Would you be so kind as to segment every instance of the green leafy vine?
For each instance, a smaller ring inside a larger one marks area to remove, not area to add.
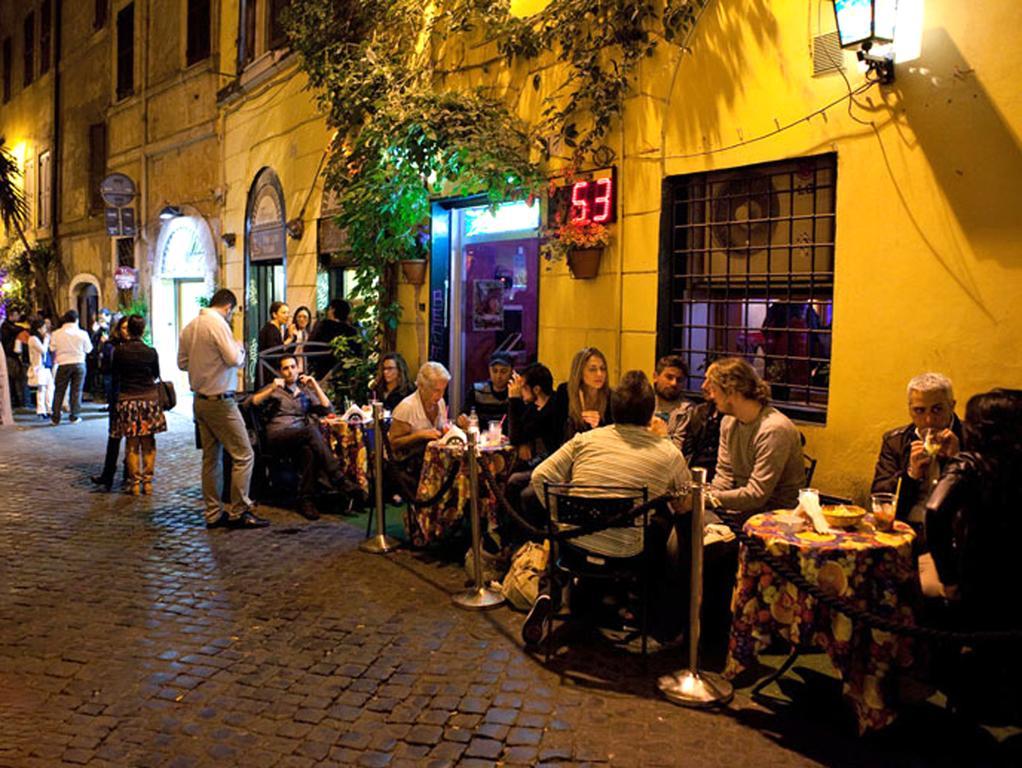
[[[492,204],[535,195],[544,187],[543,165],[561,145],[570,149],[569,165],[581,168],[618,121],[641,59],[652,56],[660,40],[677,41],[692,27],[707,0],[555,0],[542,12],[524,20],[509,15],[509,0],[441,0],[427,5],[418,0],[350,0],[341,4],[319,0],[292,0],[284,21],[291,41],[329,125],[337,131],[324,169],[325,187],[335,193],[355,266],[356,317],[384,336],[397,327],[400,311],[386,287],[388,267],[400,259],[423,257],[429,252],[423,234],[435,196],[481,195]],[[552,56],[562,63],[532,75],[526,87],[542,88],[544,76],[559,79],[548,85],[539,120],[528,126],[514,115],[515,90],[506,81],[523,76],[520,64]],[[451,50],[494,41],[499,57],[484,64],[488,86],[472,88],[451,86],[452,76],[473,66],[451,69]]]

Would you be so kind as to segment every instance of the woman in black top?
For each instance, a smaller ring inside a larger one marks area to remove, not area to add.
[[[270,320],[260,329],[257,339],[258,358],[256,376],[259,388],[264,386],[275,378],[275,372],[279,366],[279,361],[287,350],[283,350],[274,354],[276,359],[269,359],[265,361],[274,372],[269,372],[263,364],[263,354],[269,350],[284,345],[290,345],[296,342],[294,326],[289,323],[290,317],[290,310],[288,305],[281,301],[274,301],[270,306]]]
[[[553,405],[564,423],[563,441],[567,443],[576,433],[607,425],[613,422],[609,404],[611,389],[608,382],[608,368],[606,359],[602,352],[594,347],[585,347],[573,357],[568,381],[560,385],[555,393]]]
[[[128,481],[126,491],[134,495],[151,493],[156,454],[155,433],[166,431],[166,420],[159,403],[156,383],[160,377],[158,354],[155,349],[145,344],[141,339],[145,329],[145,318],[132,314],[127,323],[128,339],[115,349],[112,359],[112,369],[119,386],[118,399],[110,434],[114,438],[124,437],[126,441],[126,461],[128,469]]]
[[[381,356],[373,390],[375,399],[382,402],[384,409],[392,412],[401,401],[415,390],[415,386],[411,383],[407,363],[399,353],[391,352]]]
[[[92,476],[91,481],[109,491],[113,484],[120,448],[121,437],[113,437],[112,432],[116,415],[116,406],[118,394],[118,382],[113,373],[112,362],[115,349],[127,339],[127,330],[128,316],[122,316],[116,321],[108,338],[101,347],[99,358],[99,368],[104,377],[109,377],[110,383],[107,394],[108,410],[108,438],[103,470],[100,475]],[[127,486],[127,467],[125,466],[124,479]]]

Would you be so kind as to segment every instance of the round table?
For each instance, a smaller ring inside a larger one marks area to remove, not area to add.
[[[440,540],[461,524],[470,502],[470,487],[468,462],[465,458],[464,446],[444,444],[435,440],[426,446],[417,492],[418,499],[429,499],[438,493],[455,463],[460,462],[459,472],[450,490],[433,504],[426,507],[411,507],[411,519],[406,518],[406,529],[412,546],[421,547]],[[486,465],[496,478],[506,478],[514,459],[515,447],[506,443],[499,445],[479,445],[479,460],[481,465]],[[490,527],[497,524],[496,512],[498,504],[496,498],[485,484],[480,472],[480,487],[479,510],[481,519],[485,519]]]
[[[350,422],[342,418],[329,416],[320,419],[320,427],[327,442],[338,461],[345,476],[353,483],[357,485],[369,499],[369,485],[368,464],[365,432],[372,429],[372,423],[364,425],[360,422]]]
[[[725,674],[732,677],[755,662],[755,656],[775,638],[786,640],[795,649],[812,645],[824,649],[843,680],[843,691],[855,710],[860,732],[888,725],[895,717],[891,687],[897,670],[912,663],[912,645],[909,638],[870,628],[826,606],[783,579],[744,545],[740,548],[738,572],[731,605],[733,618]],[[915,534],[909,526],[898,521],[890,533],[879,532],[868,522],[854,529],[818,534],[807,523],[805,530],[797,531],[772,512],[752,516],[743,527],[746,533],[763,541],[769,553],[790,562],[807,580],[856,607],[911,625],[913,621],[912,605],[918,593],[918,576],[911,549]]]

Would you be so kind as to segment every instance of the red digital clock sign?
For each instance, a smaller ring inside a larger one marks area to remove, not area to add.
[[[589,178],[575,180],[557,189],[551,197],[552,219],[563,221],[589,221],[602,224],[607,224],[616,221],[616,176],[614,167],[588,173]]]

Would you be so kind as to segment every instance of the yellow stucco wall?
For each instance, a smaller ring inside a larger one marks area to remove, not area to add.
[[[591,343],[606,351],[614,377],[631,368],[651,369],[655,359],[661,188],[664,177],[828,152],[838,155],[835,303],[829,413],[826,426],[800,425],[808,438],[807,451],[819,459],[816,482],[827,490],[864,497],[883,430],[907,421],[904,386],[912,374],[940,369],[954,380],[961,408],[969,395],[995,385],[1022,385],[1020,286],[1022,251],[1017,210],[1022,183],[1022,102],[1014,75],[1022,57],[1007,36],[1022,25],[1022,7],[1008,0],[985,3],[982,11],[949,0],[925,3],[919,58],[899,65],[895,84],[863,93],[850,116],[844,103],[806,121],[798,121],[846,93],[846,83],[836,74],[813,79],[811,37],[834,29],[830,5],[742,0],[709,4],[684,53],[664,45],[645,63],[621,124],[606,143],[618,153],[621,214],[596,280],[572,281],[562,264],[541,273],[539,357],[562,379],[574,351]],[[543,61],[509,83],[523,117],[535,118],[539,94],[519,86],[535,71],[545,72]],[[723,152],[719,149],[793,122],[797,125],[772,137]],[[846,70],[853,88],[864,82],[849,53]],[[525,16],[548,3],[522,3],[515,8]],[[408,325],[400,339],[403,348],[414,340]]]
[[[635,94],[628,101],[623,121],[605,141],[617,154],[620,201],[619,218],[596,280],[573,281],[562,263],[541,267],[539,357],[563,380],[573,353],[584,345],[597,345],[607,353],[613,377],[630,368],[652,369],[655,353],[662,182],[666,177],[828,152],[837,152],[836,265],[830,404],[826,426],[800,425],[808,439],[807,451],[819,459],[816,483],[830,492],[864,495],[882,431],[907,420],[903,386],[916,373],[935,368],[954,378],[961,405],[970,394],[995,385],[1022,385],[1018,338],[1022,330],[1018,201],[1022,176],[1022,98],[1013,78],[1022,55],[1006,36],[1022,25],[1022,7],[1010,0],[989,0],[980,14],[968,4],[935,0],[925,3],[919,57],[898,66],[895,84],[863,93],[850,115],[844,102],[809,120],[802,119],[846,93],[846,83],[836,74],[813,79],[811,37],[834,29],[829,4],[739,0],[710,3],[684,52],[666,45],[643,63]],[[223,109],[224,230],[239,233],[238,246],[227,254],[227,284],[240,290],[243,272],[241,242],[246,195],[258,169],[269,164],[281,177],[290,219],[307,196],[327,134],[299,74],[293,72]],[[311,302],[315,268],[314,222],[320,197],[315,189],[305,216],[306,236],[288,243],[288,301],[293,305]],[[535,119],[542,94],[556,82],[556,63],[541,61],[500,78],[521,117]],[[398,296],[405,310],[398,334],[399,350],[416,360],[415,291],[401,280]],[[480,62],[493,53],[492,43],[445,50],[452,60]],[[493,82],[480,66],[455,77],[454,84]],[[520,0],[514,10],[526,16],[548,4],[542,0]],[[734,149],[721,149],[764,134],[791,122],[793,128]],[[864,82],[849,53],[845,70],[853,88]],[[525,86],[536,71],[543,75],[539,92]],[[235,25],[224,13],[223,31]]]
[[[306,80],[292,62],[276,75],[239,98],[222,105],[222,126],[221,161],[224,172],[223,228],[237,235],[236,245],[226,251],[226,286],[243,297],[245,214],[249,191],[260,169],[268,166],[276,172],[283,190],[286,219],[301,217],[305,226],[301,240],[287,238],[286,299],[293,308],[303,305],[315,308],[316,256],[316,219],[320,211],[322,183],[315,175],[330,137],[325,124],[306,88]]]

